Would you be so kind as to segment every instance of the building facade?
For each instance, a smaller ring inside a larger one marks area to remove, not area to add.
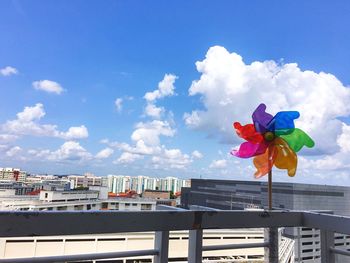
[[[132,190],[136,191],[139,194],[146,190],[156,190],[174,192],[172,193],[180,192],[182,187],[190,187],[190,180],[181,179],[174,177],[158,178],[154,178],[146,176],[134,176],[136,177],[121,175],[108,175],[107,184],[110,192],[116,193],[123,193]]]
[[[209,207],[226,210],[239,210],[253,208],[259,208],[266,209],[268,205],[267,193],[268,189],[267,182],[255,181],[214,180],[191,179],[191,188],[183,188],[181,199],[181,207],[188,208],[192,205],[196,205]],[[272,202],[273,209],[303,210],[307,210],[331,212],[339,215],[350,216],[350,187],[289,183],[273,183],[272,192],[273,197]],[[305,228],[292,228],[284,230],[284,235],[295,240],[295,262],[302,262],[307,263],[316,262],[320,262],[320,234],[318,230]],[[335,243],[338,248],[350,249],[350,236],[337,235]],[[346,258],[339,256],[338,262],[350,262]]]

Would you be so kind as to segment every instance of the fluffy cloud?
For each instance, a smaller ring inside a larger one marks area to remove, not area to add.
[[[158,89],[155,90],[151,92],[147,92],[144,97],[147,102],[147,105],[145,109],[145,115],[149,116],[153,118],[160,119],[162,114],[166,111],[163,107],[157,107],[155,104],[158,99],[163,98],[168,96],[172,96],[175,94],[174,89],[175,91],[175,87],[174,85],[175,81],[178,77],[176,75],[170,74],[165,74],[163,80],[158,83]]]
[[[123,99],[121,98],[117,98],[115,101],[116,110],[119,112],[123,111],[122,110],[122,107]]]
[[[17,113],[17,119],[8,121],[5,124],[1,125],[2,130],[7,131],[7,138],[15,138],[22,135],[43,136],[62,138],[67,140],[87,138],[88,136],[88,130],[84,125],[76,127],[70,127],[67,132],[63,132],[58,130],[56,125],[48,124],[40,124],[39,121],[46,115],[43,104],[38,103],[34,106],[30,107],[25,107],[22,112]]]
[[[342,132],[337,139],[337,142],[341,150],[341,152],[346,153],[350,153],[350,126],[343,123],[342,126]]]
[[[196,150],[192,152],[192,156],[197,159],[199,159],[203,158],[203,154],[200,152]]]
[[[51,160],[52,161],[82,161],[91,160],[93,157],[88,151],[77,142],[75,141],[67,141],[57,150],[48,154],[47,159]]]
[[[148,92],[143,96],[147,104],[144,110],[145,115],[152,118],[153,120],[137,123],[134,130],[131,135],[132,144],[115,142],[110,142],[106,139],[100,141],[122,152],[120,156],[114,163],[119,164],[129,164],[142,159],[151,160],[151,164],[156,168],[168,169],[170,168],[183,169],[193,162],[194,159],[202,158],[202,154],[198,151],[194,151],[191,156],[187,154],[182,153],[180,149],[169,149],[165,146],[161,144],[161,137],[173,137],[176,132],[171,112],[169,112],[168,120],[163,120],[162,117],[166,111],[164,107],[157,107],[156,104],[157,100],[166,97],[175,95],[175,88],[174,84],[177,76],[170,74],[165,74],[163,80],[158,83],[158,88],[152,92]]]
[[[173,137],[175,133],[175,130],[170,126],[169,122],[165,121],[158,120],[154,120],[150,122],[140,122],[136,124],[136,128],[134,132],[132,133],[131,138],[132,140],[136,142],[142,139],[144,143],[148,145],[156,146],[160,144],[160,136]]]
[[[16,140],[17,138],[18,140],[18,136],[10,134],[0,134],[0,143],[8,143]]]
[[[23,150],[18,146],[15,146],[11,148],[7,151],[6,152],[6,156],[9,157],[13,157],[17,154]]]
[[[152,159],[152,163],[154,164],[155,168],[171,168],[182,169],[189,165],[189,164],[193,162],[189,155],[185,154],[182,153],[180,149],[168,149],[164,148],[161,154],[157,156],[153,156]]]
[[[114,152],[114,150],[110,148],[106,148],[102,150],[96,154],[95,158],[100,159],[105,159],[111,156]]]
[[[34,120],[38,120],[42,118],[46,114],[43,108],[43,104],[39,103],[32,107],[25,107],[23,111],[16,114],[19,121],[25,122],[29,122]]]
[[[209,168],[220,169],[226,168],[227,166],[227,160],[223,159],[219,160],[216,160],[212,161],[212,162],[209,166]]]
[[[125,152],[141,155],[151,155],[160,153],[161,149],[160,146],[156,145],[154,146],[150,146],[146,145],[144,141],[141,139],[136,142],[134,146],[132,146],[126,143],[113,143],[110,145],[114,146],[120,150],[124,151]]]
[[[176,75],[170,74],[165,74],[163,80],[158,83],[158,89],[155,90],[151,92],[147,92],[144,97],[147,101],[152,102],[156,100],[167,96],[171,96],[174,95],[175,86],[174,85],[175,81],[178,77]]]
[[[69,140],[74,139],[80,139],[87,138],[88,136],[88,132],[87,128],[83,125],[82,125],[78,127],[70,127],[67,132],[59,132],[57,136],[57,137],[61,137],[61,138]]]
[[[138,154],[128,153],[130,152],[123,152],[120,157],[115,161],[115,163],[120,164],[127,164],[132,163],[137,160],[139,159],[143,159],[143,156]]]
[[[163,109],[165,108],[155,106],[154,104],[147,104],[147,106],[145,108],[145,113],[146,115],[156,119],[160,119],[162,114],[163,114],[165,110]]]
[[[59,83],[49,80],[42,80],[38,81],[34,81],[32,84],[35,90],[41,90],[49,93],[53,93],[60,94],[63,92],[63,88],[62,87]]]
[[[17,69],[10,66],[7,66],[7,67],[0,69],[0,74],[4,76],[9,76],[14,74],[18,74],[18,70]]]
[[[268,112],[273,114],[282,110],[298,110],[302,116],[297,120],[296,125],[310,134],[316,142],[316,148],[312,150],[305,150],[306,153],[329,154],[338,152],[340,148],[336,142],[338,138],[342,141],[343,124],[337,117],[348,116],[350,112],[350,90],[343,85],[334,75],[322,72],[318,73],[311,71],[302,71],[295,62],[281,65],[273,61],[256,61],[250,64],[245,64],[241,56],[235,53],[229,53],[224,47],[216,46],[209,49],[204,60],[196,63],[197,70],[201,73],[200,79],[193,82],[189,90],[190,96],[199,95],[205,109],[193,111],[184,115],[185,123],[191,128],[204,131],[210,136],[218,136],[221,141],[227,143],[237,143],[238,139],[232,128],[232,122],[237,121],[244,123],[251,123],[251,113],[262,101],[268,105]]]

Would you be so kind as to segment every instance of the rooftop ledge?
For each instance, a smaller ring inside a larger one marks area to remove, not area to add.
[[[59,235],[97,234],[110,233],[156,231],[155,250],[146,252],[156,256],[155,262],[167,262],[167,255],[169,231],[180,230],[190,230],[189,247],[189,262],[201,262],[201,252],[208,249],[202,246],[202,237],[203,229],[263,228],[269,228],[271,233],[279,227],[300,227],[317,228],[321,230],[321,256],[322,262],[333,263],[334,254],[350,255],[349,251],[343,251],[334,248],[334,232],[350,235],[350,217],[304,211],[201,211],[176,210],[172,211],[67,211],[33,212],[23,211],[19,212],[9,211],[0,212],[0,237],[48,236]],[[279,241],[274,240],[274,234],[262,243],[254,245],[262,247],[268,247],[268,251],[276,250]],[[32,258],[27,261],[9,261],[9,259],[0,259],[0,262],[45,262]],[[278,259],[272,260],[270,252],[269,262],[278,262]],[[139,253],[136,251],[129,251],[124,253]],[[46,262],[50,262],[46,257]],[[116,257],[115,252],[112,256]]]

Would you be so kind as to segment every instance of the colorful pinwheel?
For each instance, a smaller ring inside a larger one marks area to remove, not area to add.
[[[248,141],[241,144],[238,150],[231,151],[232,155],[242,158],[247,158],[255,156],[253,161],[256,168],[255,177],[259,178],[271,172],[273,165],[280,169],[286,169],[289,176],[294,176],[297,168],[297,157],[296,152],[300,151],[304,145],[310,148],[314,146],[314,142],[303,130],[295,128],[294,121],[301,115],[296,111],[282,111],[277,113],[274,117],[268,113],[265,112],[266,108],[266,104],[260,104],[256,109],[252,115],[253,123],[242,126],[238,121],[233,124],[238,136]]]

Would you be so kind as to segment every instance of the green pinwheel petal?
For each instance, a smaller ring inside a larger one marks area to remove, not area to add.
[[[286,129],[281,129],[275,130],[275,131],[274,135],[279,137],[283,135],[288,135],[292,133],[293,133],[296,128],[288,128]]]
[[[307,146],[308,148],[312,148],[315,144],[313,140],[303,131],[301,129],[295,128],[289,133],[276,131],[276,135],[282,138],[287,142],[291,149],[292,149],[296,152],[297,152],[301,150],[303,146]]]

